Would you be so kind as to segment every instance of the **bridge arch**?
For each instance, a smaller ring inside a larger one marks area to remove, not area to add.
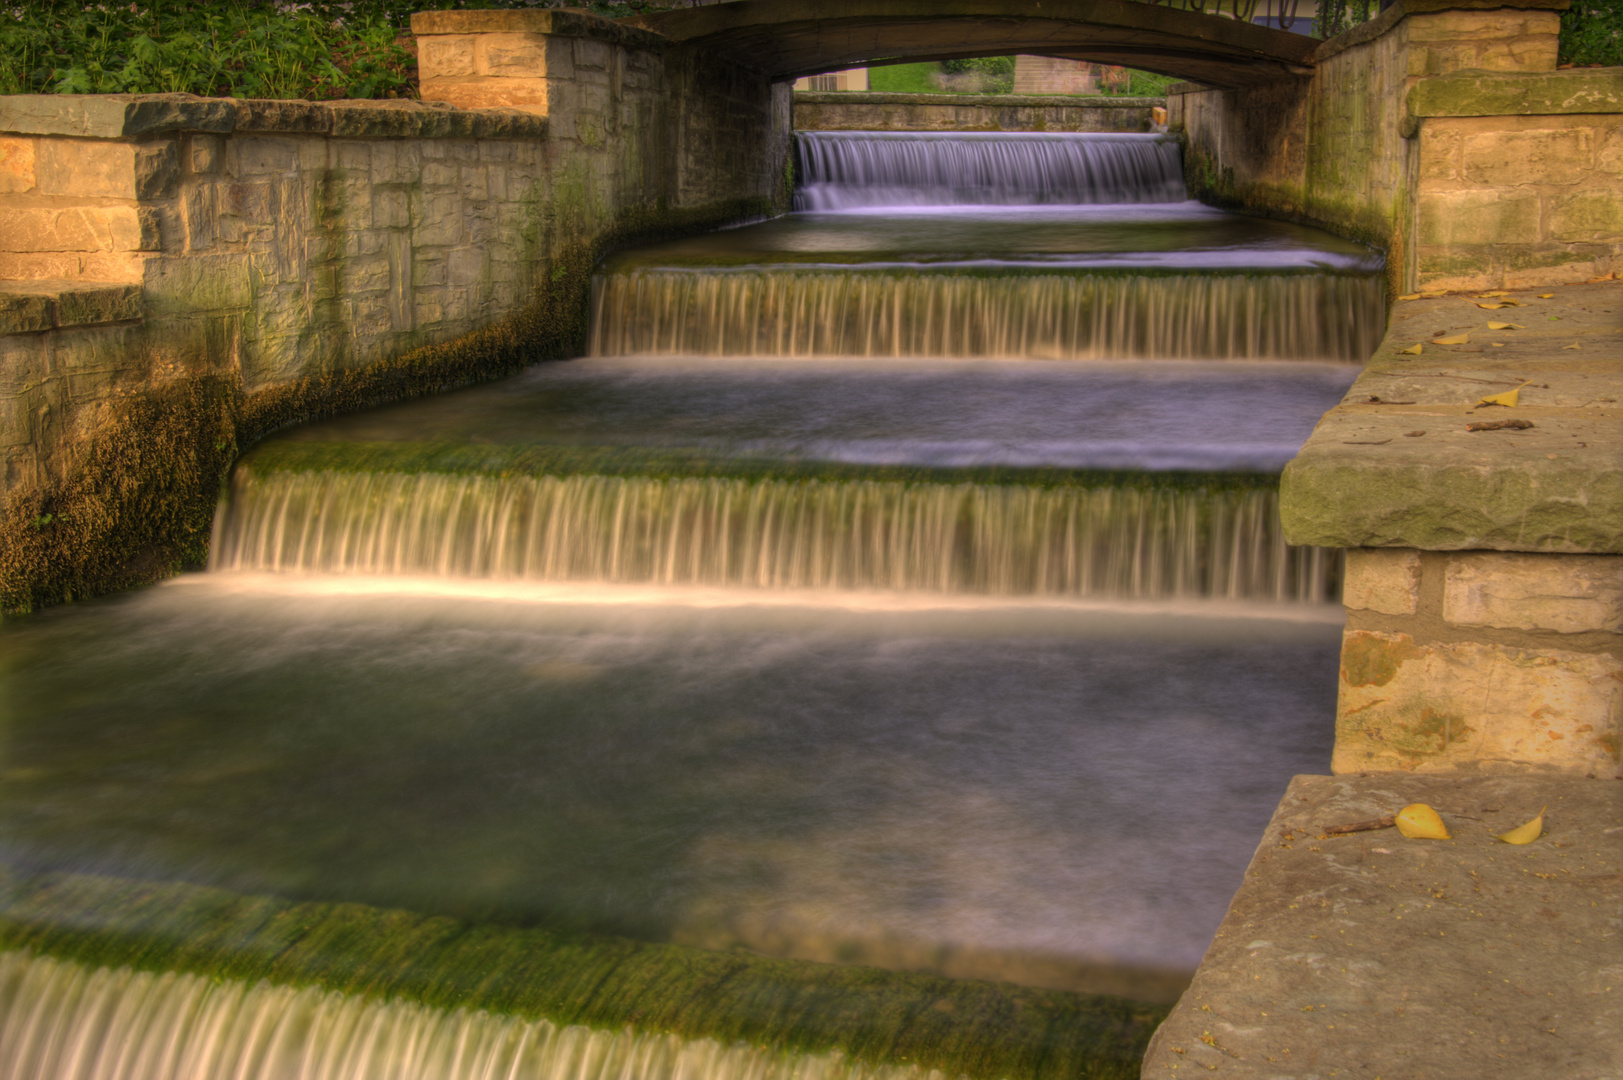
[[[734,0],[725,3],[637,16],[619,20],[784,80],[862,65],[1023,53],[1129,66],[1224,88],[1248,86],[1311,73],[1315,39],[1225,18],[1129,0]]]

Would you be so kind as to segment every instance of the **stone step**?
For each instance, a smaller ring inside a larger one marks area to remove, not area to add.
[[[60,327],[94,325],[142,319],[145,313],[141,284],[45,280],[0,281],[0,335],[37,332]]]

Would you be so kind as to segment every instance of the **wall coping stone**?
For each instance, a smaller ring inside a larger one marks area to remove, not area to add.
[[[795,91],[793,100],[797,104],[830,105],[850,104],[861,105],[917,105],[1019,107],[1054,107],[1123,109],[1151,107],[1165,103],[1163,97],[1087,97],[1064,95],[1025,95],[1003,94],[971,95],[940,93],[916,93],[857,91]]]
[[[1608,281],[1510,290],[1519,306],[1489,313],[1474,292],[1400,301],[1383,342],[1341,403],[1325,415],[1281,477],[1281,515],[1287,542],[1323,546],[1623,554],[1623,369],[1615,362],[1623,343],[1617,312],[1623,303],[1623,283]],[[1516,408],[1476,406],[1480,398],[1522,386]],[[1468,422],[1528,420],[1530,428],[1468,431]],[[1470,335],[1467,343],[1446,346],[1429,343],[1436,330]],[[1521,325],[1518,329],[1487,330],[1489,320]],[[1419,341],[1421,355],[1405,352]]]
[[[498,33],[522,33],[569,37],[590,38],[629,48],[662,53],[672,42],[657,33],[584,12],[563,10],[509,10],[430,11],[414,13],[411,18],[411,29],[414,36],[455,35]]]
[[[1573,69],[1548,72],[1509,72],[1463,71],[1421,79],[1408,92],[1406,103],[1409,117],[1593,114],[1623,113],[1623,67],[1599,69]]]
[[[125,138],[179,131],[224,134],[234,132],[305,134],[358,138],[545,138],[549,126],[546,117],[511,109],[460,109],[447,103],[404,100],[341,100],[322,102],[296,100],[207,98],[186,94],[154,95],[0,95],[0,131],[8,134],[108,138]]]
[[[1566,11],[1572,0],[1399,0],[1376,16],[1323,42],[1312,54],[1312,63],[1320,63],[1348,49],[1371,41],[1383,35],[1408,16],[1456,11],[1479,11],[1504,9]]]
[[[137,283],[104,283],[58,280],[32,280],[28,281],[0,281],[0,335],[46,331],[57,327],[91,325],[142,319],[145,313],[141,285]]]

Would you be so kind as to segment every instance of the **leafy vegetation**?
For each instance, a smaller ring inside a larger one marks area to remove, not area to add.
[[[201,95],[292,99],[415,97],[415,51],[407,33],[411,13],[429,9],[560,7],[563,0],[321,0],[299,3],[257,0],[198,3],[187,0],[142,0],[130,4],[88,3],[83,0],[32,0],[0,9],[0,93],[136,93],[187,92]],[[688,0],[599,0],[584,6],[603,15],[620,16],[685,4]]]
[[[1320,39],[1328,39],[1370,19],[1378,10],[1375,0],[1321,0],[1313,24],[1313,36]]]
[[[1623,66],[1623,0],[1574,0],[1572,6],[1562,14],[1559,44],[1559,62],[1564,65],[1585,66],[1596,65]]]
[[[869,67],[869,89],[876,92],[909,93],[1011,93],[1013,87],[1014,57],[1010,56]],[[1167,87],[1179,79],[1132,69],[1113,69],[1125,74],[1114,82],[1106,82],[1102,87],[1103,93],[1131,96],[1162,97]]]

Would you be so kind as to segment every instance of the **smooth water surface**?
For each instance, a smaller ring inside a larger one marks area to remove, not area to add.
[[[728,456],[884,465],[1056,467],[1090,469],[1277,471],[1294,455],[1321,414],[1337,403],[1360,369],[1348,364],[1240,363],[1095,364],[1079,363],[778,362],[749,364],[693,358],[591,358],[541,366],[502,382],[393,406],[287,432],[277,440],[368,443],[391,442],[681,449]]]
[[[1326,766],[1339,634],[1335,624],[998,607],[846,610],[785,605],[609,604],[613,590],[581,593],[578,602],[526,603],[393,586],[352,590],[342,579],[194,577],[0,627],[6,724],[0,754],[0,855],[6,863],[215,884],[242,891],[345,900],[519,923],[537,922],[824,960],[859,961],[1077,987],[1100,965],[1186,973],[1199,959],[1286,780]]]

